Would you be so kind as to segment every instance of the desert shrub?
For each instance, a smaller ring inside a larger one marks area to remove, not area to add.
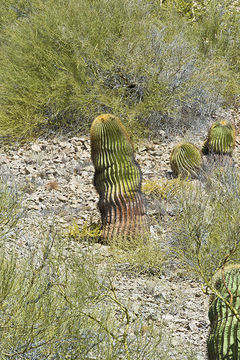
[[[219,169],[206,180],[206,182],[197,184],[192,191],[184,192],[178,194],[179,200],[176,210],[176,217],[174,221],[174,243],[173,248],[178,257],[189,270],[203,281],[206,285],[210,284],[211,279],[215,272],[225,264],[238,262],[240,254],[240,235],[238,222],[240,191],[240,181],[239,174],[229,169]]]
[[[93,320],[96,313],[96,305],[92,307],[90,315],[85,307],[86,303],[91,304],[91,297],[96,298],[103,290],[103,281],[97,280],[93,273],[93,269],[81,259],[71,258],[55,249],[53,255],[53,245],[50,237],[44,248],[41,257],[38,253],[38,263],[36,259],[30,257],[25,260],[17,258],[8,258],[1,256],[1,280],[5,290],[1,302],[1,318],[4,324],[1,330],[1,358],[5,359],[17,357],[27,359],[35,358],[41,359],[51,355],[63,359],[71,353],[71,358],[87,355],[91,350],[90,339],[94,337],[93,332],[97,332],[95,338],[97,346],[104,341],[97,329],[102,326]],[[102,316],[107,315],[106,309],[102,309]],[[72,268],[77,276],[73,278]],[[92,329],[87,327],[92,322]],[[99,322],[103,321],[100,314]],[[88,337],[88,346],[86,341]]]
[[[166,260],[166,255],[161,243],[156,237],[150,235],[149,231],[144,237],[144,235],[134,238],[127,240],[120,237],[111,239],[109,243],[110,247],[110,252],[112,256],[114,263],[116,263],[119,268],[123,267],[127,272],[138,274],[159,275],[162,273]]]
[[[181,179],[181,177],[179,177],[174,179],[169,180],[165,179],[155,180],[150,180],[146,181],[143,185],[143,190],[144,194],[145,194],[151,198],[155,199],[153,198],[164,200],[168,200],[172,199],[173,200],[177,196],[178,192],[181,192],[183,188],[186,188],[191,190],[194,186],[193,185],[189,180],[190,179]]]
[[[142,51],[139,45],[148,26],[147,21],[149,17],[146,3],[139,7],[134,1],[127,4],[124,0],[117,3],[112,1],[73,2],[64,1],[56,3],[50,0],[44,3],[35,0],[31,14],[26,18],[21,18],[10,27],[7,27],[3,40],[1,61],[5,68],[0,77],[4,83],[1,101],[4,105],[1,115],[2,131],[7,131],[6,122],[12,135],[30,131],[38,125],[46,126],[50,123],[57,124],[68,124],[74,120],[80,122],[99,111],[105,109],[114,110],[115,113],[139,103],[143,95],[143,78],[147,71],[143,69],[143,60],[140,55]],[[137,32],[139,37],[138,41],[134,40]]]
[[[6,29],[6,27],[11,26],[17,20],[30,14],[32,10],[32,6],[31,1],[27,0],[12,0],[10,1],[5,1],[7,2],[2,1],[0,4],[0,33],[2,32],[1,31]]]
[[[82,228],[79,227],[75,220],[73,220],[71,225],[70,225],[66,234],[66,236],[75,240],[76,241],[89,241],[91,242],[98,241],[100,237],[101,233],[101,229],[99,224],[85,222],[82,227]]]
[[[200,39],[202,43],[202,49],[207,56],[210,52],[211,56],[216,49],[219,55],[224,56],[234,49],[237,50],[239,43],[239,30],[240,10],[235,1],[227,1],[225,0],[217,1],[213,0],[215,1],[210,2],[206,8],[205,15],[201,19],[201,21],[199,21]],[[235,62],[236,58],[229,60]]]
[[[192,0],[165,0],[164,2],[164,6],[169,7],[171,7],[180,14],[194,21],[199,20],[199,16],[200,17],[204,16],[204,13],[206,2],[205,0],[194,1]]]
[[[160,274],[162,271],[166,260],[164,251],[161,246],[161,245],[157,239],[151,238],[148,231],[146,234],[142,234],[142,236],[136,237],[132,237],[129,239],[120,236],[112,238],[109,242],[109,253],[111,255],[106,261],[110,267],[111,266],[116,263],[120,266],[126,264],[126,271],[137,273],[156,274]],[[85,222],[81,229],[74,221],[73,223],[69,228],[66,235],[75,242],[84,243],[91,248],[95,243],[100,241],[101,230],[99,225]]]
[[[45,237],[37,252],[30,252],[25,257],[19,256],[17,252],[9,254],[5,251],[1,251],[0,262],[0,279],[1,283],[0,298],[0,315],[1,319],[0,338],[0,355],[2,360],[19,359],[43,359],[47,358],[70,359],[136,359],[176,359],[176,351],[171,358],[172,350],[168,341],[168,336],[163,335],[163,329],[156,326],[140,317],[132,322],[129,302],[122,301],[115,287],[113,274],[106,272],[102,266],[97,266],[91,253],[83,250],[52,231],[44,233]],[[179,359],[187,359],[188,351],[181,350]]]
[[[236,1],[220,0],[222,1],[211,1],[206,8],[205,14],[199,22],[199,51],[203,54],[204,58],[213,59],[216,61],[221,58],[224,65],[219,68],[219,79],[225,79],[225,85],[221,87],[221,91],[226,101],[233,106],[239,106],[239,58],[240,20],[240,10]]]
[[[20,193],[17,188],[17,187],[13,182],[10,186],[6,177],[0,177],[0,248],[4,242],[13,239],[16,233],[16,227],[19,222],[24,216],[24,210],[22,206],[22,198]]]
[[[216,56],[205,58],[200,54],[199,32],[201,27],[202,43],[208,43],[204,30],[211,19],[206,17],[206,24],[198,22],[192,24],[188,18],[177,12],[170,6],[160,6],[160,2],[114,0],[72,1],[63,0],[56,2],[49,0],[43,2],[39,0],[18,2],[8,0],[2,7],[5,15],[0,33],[1,54],[0,59],[0,105],[0,128],[1,136],[20,137],[36,136],[40,132],[47,132],[50,126],[64,128],[74,124],[75,130],[82,130],[87,128],[97,113],[113,113],[122,118],[136,131],[141,129],[143,125],[151,131],[156,131],[161,128],[172,129],[191,127],[208,122],[211,115],[227,98],[235,101],[238,85],[233,75],[237,67],[238,58],[236,54],[237,44],[237,31],[231,32],[235,46],[228,47],[223,57],[220,53]],[[228,59],[230,50],[235,64]],[[232,19],[228,16],[225,21],[227,26]]]

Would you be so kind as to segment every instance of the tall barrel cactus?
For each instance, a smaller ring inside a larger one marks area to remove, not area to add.
[[[208,356],[209,360],[234,360],[240,359],[240,265],[229,265],[224,268],[224,270],[219,270],[214,280],[216,288],[222,299],[216,295],[212,301],[209,311],[210,329],[207,346],[208,350]],[[229,305],[226,304],[227,301]]]
[[[145,227],[145,211],[141,191],[141,173],[140,168],[134,157],[134,152],[133,145],[128,135],[124,126],[118,118],[110,114],[104,114],[99,116],[93,121],[90,132],[91,140],[91,157],[95,168],[94,181],[94,185],[100,197],[98,205],[101,214],[102,224],[102,238],[107,239],[116,236],[131,236],[142,232]]]
[[[191,143],[180,143],[176,145],[173,149],[171,153],[170,160],[170,165],[174,176],[176,177],[180,175],[184,177],[190,176],[197,177],[200,171],[202,164],[202,157],[200,152],[196,146]]]
[[[232,155],[233,149],[234,151],[236,137],[236,133],[234,125],[230,122],[225,120],[219,120],[214,122],[210,128],[208,132],[208,136],[203,145],[202,149],[202,153],[205,155],[211,154]]]

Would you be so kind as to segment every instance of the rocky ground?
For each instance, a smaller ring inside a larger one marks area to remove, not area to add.
[[[92,183],[94,169],[90,157],[90,141],[88,136],[61,138],[40,139],[22,147],[14,147],[1,151],[0,158],[0,165],[1,173],[10,183],[15,182],[24,194],[24,204],[27,209],[28,226],[32,230],[41,219],[50,224],[54,222],[60,224],[62,228],[67,230],[74,220],[80,227],[86,222],[98,222],[100,218],[97,208],[98,197]],[[169,332],[169,339],[172,345],[171,359],[180,359],[178,347],[185,346],[193,349],[199,360],[206,360],[206,342],[209,324],[207,315],[208,307],[208,299],[197,282],[178,275],[174,269],[164,272],[158,277],[150,277],[146,275],[131,275],[124,270],[124,265],[116,267],[117,273],[115,280],[115,285],[119,295],[123,301],[132,300],[131,311],[132,318],[141,316],[147,321],[151,321],[160,326],[163,322]],[[169,155],[173,146],[182,139],[178,137],[169,140],[163,132],[158,140],[145,142],[137,145],[136,156],[143,173],[143,181],[165,178],[170,170],[169,161]],[[103,260],[108,255],[108,245],[95,244],[95,251],[102,256]],[[190,135],[184,139],[200,145],[204,137],[202,133],[193,137]],[[21,246],[34,246],[34,238],[29,236]],[[235,156],[238,162],[239,149],[236,149]]]

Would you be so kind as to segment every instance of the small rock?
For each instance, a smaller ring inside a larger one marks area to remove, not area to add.
[[[197,331],[197,329],[196,322],[194,321],[190,321],[188,324],[187,328],[192,331]]]
[[[37,144],[33,144],[31,147],[32,150],[36,152],[40,152],[41,151],[41,147]]]
[[[24,170],[26,171],[24,172],[28,175],[29,174],[31,174],[37,170],[35,169],[31,166],[26,166]]]
[[[66,196],[62,195],[58,195],[57,199],[60,201],[65,202],[69,201],[68,200],[68,198]]]

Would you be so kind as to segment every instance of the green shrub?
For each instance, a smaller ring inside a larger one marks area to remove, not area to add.
[[[101,0],[89,2],[67,1],[55,2],[51,0],[44,2],[34,0],[31,14],[27,17],[18,19],[12,26],[7,27],[3,35],[1,66],[0,78],[3,85],[1,95],[2,110],[0,116],[2,134],[19,135],[26,133],[31,133],[36,126],[46,127],[49,123],[66,125],[74,121],[80,123],[100,110],[105,109],[114,109],[115,114],[126,108],[137,105],[141,100],[144,86],[143,82],[144,72],[143,65],[147,59],[143,60],[139,54],[146,51],[146,35],[149,16],[147,3],[139,7],[135,1],[127,3],[123,1],[118,2]],[[143,50],[138,46],[143,39]],[[156,94],[159,100],[161,94]],[[162,101],[158,102],[161,108]]]
[[[229,46],[225,52],[221,53],[222,45],[214,49],[214,56],[207,56],[208,50],[202,50],[208,43],[207,27],[211,21],[211,16],[206,16],[204,21],[192,24],[186,17],[179,14],[170,6],[161,6],[158,0],[153,1],[121,0],[117,2],[112,0],[72,1],[63,0],[56,2],[52,0],[14,1],[7,0],[1,7],[3,11],[2,24],[0,31],[0,83],[0,135],[14,138],[35,136],[42,132],[47,132],[49,127],[62,128],[74,125],[75,130],[82,130],[89,126],[96,114],[109,112],[124,118],[135,132],[144,125],[152,131],[161,128],[193,127],[206,124],[213,111],[219,108],[225,100],[236,103],[239,91],[237,50],[239,37],[238,30],[234,30],[228,37],[227,27],[230,22],[233,30],[237,28],[238,14],[234,9],[234,21],[228,14],[224,19],[226,40]],[[199,44],[199,33],[201,29],[201,40]]]
[[[113,275],[96,264],[90,251],[82,250],[58,235],[50,231],[43,233],[42,244],[37,252],[21,257],[16,252],[9,255],[2,250],[0,258],[0,315],[1,319],[0,338],[0,356],[2,360],[19,359],[40,360],[48,358],[68,359],[141,360],[152,360],[187,359],[188,352],[181,349],[177,358],[175,353],[171,358],[171,349],[168,343],[168,336],[164,335],[163,328],[155,325],[142,318],[131,320],[131,302],[122,301],[114,284]]]
[[[223,62],[222,66],[219,69],[219,81],[225,81],[225,85],[221,86],[221,90],[220,90],[227,102],[233,106],[239,106],[239,68],[240,64],[239,60],[240,30],[239,24],[240,20],[240,11],[237,2],[225,0],[217,1],[215,0],[208,3],[206,12],[199,23],[199,50],[203,53],[204,59],[213,59],[216,61],[221,58]]]
[[[66,236],[75,240],[80,241],[86,241],[90,240],[91,242],[99,240],[101,233],[100,225],[96,224],[93,224],[86,222],[83,224],[82,228],[79,228],[78,223],[77,225],[76,220],[73,220],[71,225],[70,225],[66,234]]]
[[[240,254],[240,233],[238,216],[240,209],[239,197],[240,195],[240,179],[238,173],[231,170],[223,170],[208,178],[205,183],[196,184],[193,190],[183,191],[182,194],[178,193],[178,199],[176,199],[176,217],[173,221],[174,231],[174,243],[173,248],[178,257],[187,268],[207,285],[209,284],[214,273],[226,263],[238,261]]]
[[[116,237],[109,242],[111,254],[115,264],[116,263],[121,269],[121,265],[127,271],[135,274],[160,275],[164,268],[164,266],[167,261],[166,252],[163,248],[161,243],[158,238],[149,236],[149,234],[143,234],[143,237],[138,237],[132,238],[127,242],[121,237]]]
[[[168,180],[164,179],[156,180],[150,180],[146,181],[143,185],[143,193],[150,197],[154,199],[162,199],[160,200],[169,199],[175,199],[178,193],[179,192],[183,191],[183,188],[188,189],[191,191],[194,187],[191,182],[187,179],[182,179],[179,177],[174,179]]]
[[[0,180],[0,248],[6,242],[11,241],[15,236],[17,231],[16,227],[19,222],[24,216],[24,210],[22,207],[22,199],[20,194],[16,186],[7,184],[9,179],[5,177],[1,177]]]
[[[206,1],[204,0],[195,1],[191,0],[165,0],[164,2],[164,6],[171,7],[179,13],[184,16],[194,21],[199,20],[199,16],[200,17],[204,16],[205,5]]]
[[[6,28],[10,26],[15,23],[18,19],[26,17],[31,13],[32,9],[32,2],[29,0],[13,0],[9,1],[2,1],[0,4],[0,32],[6,30]]]

